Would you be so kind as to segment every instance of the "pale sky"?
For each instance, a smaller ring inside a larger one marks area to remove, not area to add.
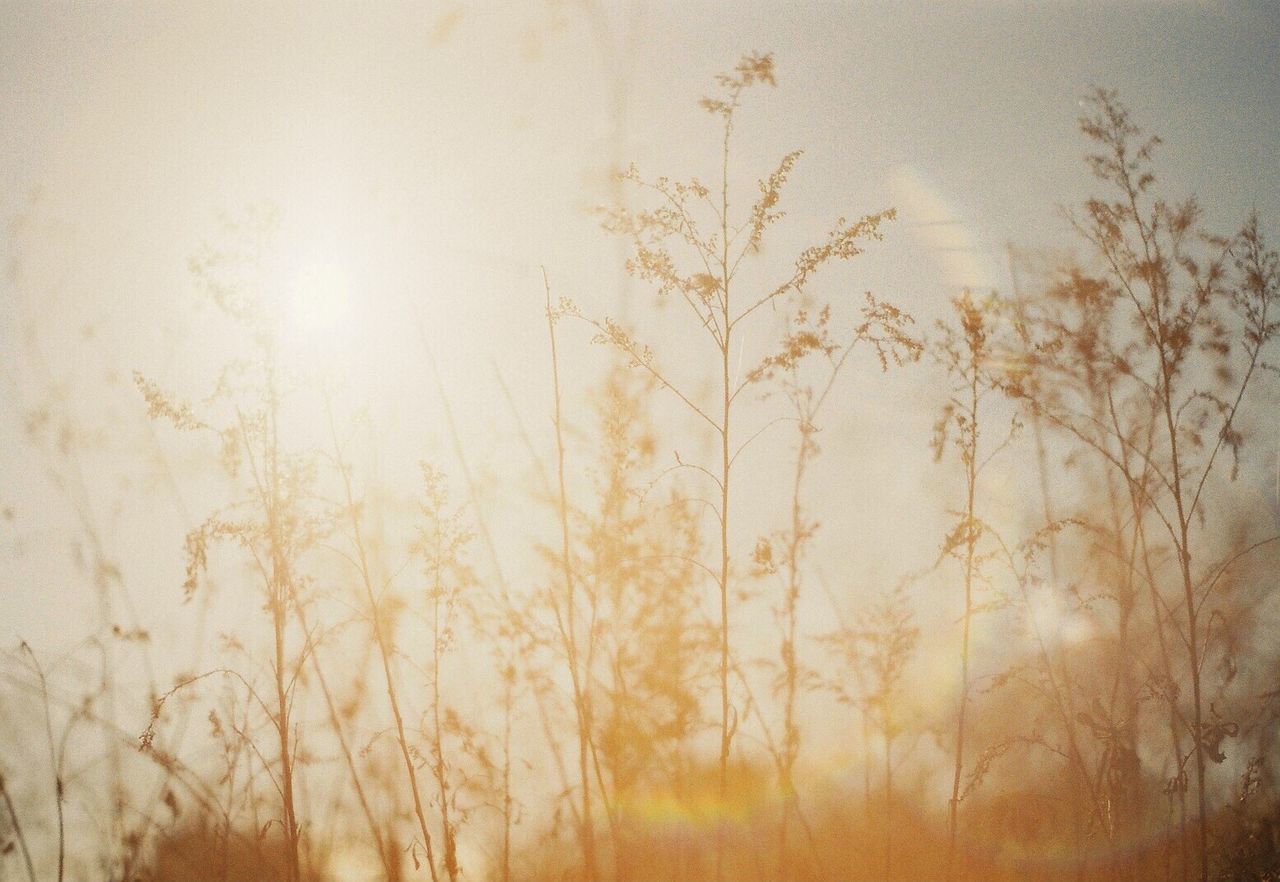
[[[49,597],[74,609],[84,596],[65,580],[69,516],[22,436],[19,415],[51,380],[88,420],[113,415],[126,430],[99,430],[86,481],[96,515],[140,564],[160,616],[177,588],[183,516],[138,503],[148,468],[113,469],[142,444],[159,448],[180,470],[194,463],[182,438],[138,427],[139,400],[128,376],[137,369],[198,400],[222,351],[194,292],[186,261],[218,231],[217,215],[266,201],[280,205],[287,262],[322,261],[360,289],[341,333],[309,343],[367,391],[381,427],[396,438],[382,467],[392,473],[430,450],[450,464],[417,328],[420,317],[480,467],[500,478],[520,454],[492,366],[506,375],[538,442],[547,441],[547,376],[540,265],[557,291],[608,312],[617,278],[616,248],[585,209],[604,201],[611,162],[634,160],[646,174],[715,175],[716,129],[695,101],[746,51],[773,51],[779,88],[749,93],[741,116],[734,167],[742,205],[786,150],[806,150],[785,198],[790,214],[764,266],[820,235],[832,218],[896,206],[901,214],[880,245],[829,281],[891,298],[930,324],[961,285],[1008,286],[1003,244],[1056,248],[1069,241],[1057,209],[1092,192],[1076,127],[1080,98],[1094,83],[1117,89],[1141,125],[1166,139],[1156,158],[1166,193],[1201,197],[1211,226],[1230,231],[1255,206],[1273,232],[1280,216],[1280,6],[1270,2],[606,3],[595,20],[576,3],[6,3],[0,11],[0,252],[21,269],[0,294],[0,346],[6,407],[0,414],[0,504],[15,515],[0,525],[0,640],[46,632]],[[886,580],[923,563],[900,546],[919,505],[941,506],[926,447],[935,402],[921,373],[887,377],[837,411],[828,451],[840,491],[878,487],[830,518],[828,555],[842,547],[841,534],[866,536],[864,570]],[[620,157],[611,156],[610,84],[626,87]],[[583,334],[566,342],[583,361],[568,383],[586,385],[597,361]],[[33,362],[21,336],[24,321],[34,324],[42,365]],[[208,510],[199,485],[184,500],[190,518]],[[883,440],[918,438],[906,451]]]

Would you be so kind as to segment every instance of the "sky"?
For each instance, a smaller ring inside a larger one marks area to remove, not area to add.
[[[365,391],[387,443],[379,468],[398,475],[427,452],[449,464],[452,455],[424,355],[429,350],[499,513],[504,483],[524,460],[501,385],[506,381],[539,446],[550,441],[542,269],[554,290],[604,314],[619,310],[619,252],[589,209],[609,199],[609,170],[633,161],[644,173],[710,177],[716,173],[717,130],[696,102],[747,51],[775,53],[778,87],[748,95],[736,133],[732,181],[743,203],[787,150],[806,151],[785,195],[789,218],[762,257],[762,273],[782,266],[836,217],[897,207],[885,241],[823,283],[877,292],[931,324],[961,287],[1009,287],[1008,243],[1025,250],[1072,248],[1062,210],[1092,192],[1075,120],[1092,85],[1117,89],[1143,127],[1166,140],[1156,159],[1166,192],[1199,196],[1211,227],[1228,231],[1255,207],[1272,230],[1280,208],[1280,6],[1268,2],[630,3],[529,3],[6,3],[0,11],[0,250],[9,268],[0,297],[0,353],[5,407],[0,413],[0,504],[4,509],[0,640],[59,643],[49,599],[79,610],[65,536],[77,517],[23,432],[31,411],[50,390],[82,414],[90,452],[80,491],[94,517],[142,569],[150,614],[160,616],[180,580],[181,525],[207,509],[211,491],[195,481],[158,508],[141,502],[145,491],[200,463],[181,440],[139,421],[142,405],[129,379],[135,370],[195,400],[207,392],[226,348],[187,262],[248,206],[277,205],[284,278],[320,272],[344,290],[334,318],[298,343],[301,358],[328,365]],[[868,579],[888,580],[918,564],[899,539],[950,486],[930,471],[926,442],[937,399],[907,372],[843,391],[826,445],[834,478],[817,492],[856,498],[825,525],[828,555],[857,545]],[[579,360],[565,382],[583,390],[601,361],[581,332],[564,341]],[[920,438],[907,454],[884,439]]]
[[[1086,2],[843,2],[511,0],[507,2],[5,2],[0,5],[0,505],[0,652],[25,640],[69,678],[97,612],[84,580],[90,535],[101,535],[131,588],[121,618],[153,632],[161,681],[210,657],[213,638],[189,645],[192,622],[206,635],[235,626],[245,607],[182,604],[183,536],[226,498],[212,465],[218,450],[146,418],[134,372],[199,404],[239,345],[204,297],[190,259],[232,241],[225,227],[274,205],[280,222],[270,270],[293,317],[288,356],[298,368],[342,379],[368,420],[342,426],[364,440],[362,471],[407,499],[423,458],[440,463],[462,492],[442,388],[503,552],[519,559],[550,523],[528,517],[531,462],[522,434],[545,460],[553,451],[544,283],[591,314],[626,317],[676,376],[698,376],[698,352],[638,283],[623,281],[619,248],[592,209],[612,199],[610,172],[634,163],[643,175],[712,181],[719,173],[719,129],[697,102],[747,52],[773,52],[778,86],[747,93],[734,134],[730,180],[739,209],[788,150],[804,150],[783,198],[787,213],[752,269],[761,280],[776,276],[835,220],[895,207],[899,215],[867,254],[822,276],[817,291],[845,303],[867,290],[910,311],[927,331],[963,288],[1010,290],[1010,244],[1022,254],[1076,251],[1066,213],[1094,191],[1076,121],[1093,86],[1115,89],[1144,130],[1164,138],[1155,160],[1163,193],[1200,198],[1209,229],[1232,231],[1255,209],[1274,245],[1280,234],[1280,4],[1269,0]],[[810,504],[824,516],[813,562],[846,605],[934,561],[955,505],[959,475],[932,464],[928,441],[944,392],[926,364],[883,375],[865,358],[844,377],[826,414]],[[586,327],[564,324],[560,341],[567,401],[582,401],[607,361]],[[1271,436],[1248,452],[1238,498],[1280,515],[1280,451]],[[994,469],[987,490],[996,525],[1015,534],[1038,505],[1016,467]],[[779,486],[759,486],[738,497],[746,521],[777,511]],[[787,439],[769,436],[742,464],[746,474],[789,452]],[[825,599],[815,591],[805,612],[810,632],[831,624]],[[767,340],[745,336],[736,355],[740,365],[759,359]],[[924,624],[956,620],[947,604],[921,602]],[[294,428],[304,445],[324,429],[302,418]],[[928,670],[940,696],[955,671]],[[734,538],[743,561],[755,538],[747,529]],[[591,477],[576,465],[571,485],[585,489]],[[1005,639],[978,629],[979,645]]]

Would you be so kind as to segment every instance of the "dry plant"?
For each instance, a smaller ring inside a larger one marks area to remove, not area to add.
[[[1135,519],[1145,521],[1138,536],[1163,654],[1168,655],[1174,633],[1186,654],[1181,678],[1191,688],[1189,706],[1180,706],[1180,689],[1163,690],[1170,701],[1174,752],[1179,751],[1178,714],[1191,744],[1197,803],[1199,877],[1209,879],[1209,803],[1205,770],[1230,724],[1212,717],[1205,706],[1205,659],[1213,650],[1216,590],[1234,565],[1277,536],[1254,537],[1224,554],[1216,553],[1209,506],[1227,454],[1237,462],[1245,437],[1242,409],[1266,348],[1280,328],[1274,316],[1277,293],[1276,258],[1266,248],[1255,216],[1234,237],[1213,237],[1200,231],[1200,210],[1194,199],[1172,204],[1155,194],[1151,163],[1159,138],[1145,138],[1115,94],[1101,89],[1092,93],[1080,127],[1097,152],[1089,156],[1090,170],[1110,190],[1106,197],[1090,199],[1072,221],[1082,240],[1089,245],[1098,268],[1073,270],[1062,285],[1078,299],[1087,300],[1100,319],[1068,331],[1049,308],[1029,363],[1050,376],[1089,368],[1105,391],[1107,411],[1103,418],[1069,393],[1046,397],[1028,394],[1028,387],[1013,386],[1033,411],[1098,457],[1131,496]],[[1162,576],[1150,559],[1152,531],[1160,533],[1169,546],[1179,595],[1172,598],[1159,592]],[[1047,376],[1037,388],[1050,388]]]
[[[826,264],[858,256],[866,242],[880,239],[880,226],[894,216],[892,210],[866,215],[853,222],[840,218],[823,241],[800,252],[789,275],[776,283],[751,285],[739,276],[746,260],[759,251],[768,229],[785,216],[779,205],[784,186],[801,154],[790,152],[759,186],[759,196],[739,221],[731,217],[730,166],[735,120],[744,91],[754,86],[774,84],[774,65],[770,54],[745,56],[732,73],[719,76],[720,97],[702,99],[701,106],[721,121],[718,183],[714,190],[695,178],[686,183],[662,177],[647,182],[633,166],[623,177],[657,204],[647,209],[612,208],[605,211],[605,229],[631,240],[634,253],[627,266],[636,277],[652,284],[661,297],[678,296],[712,348],[707,363],[718,389],[711,403],[703,403],[663,366],[653,349],[615,319],[588,319],[598,332],[596,340],[614,348],[682,403],[699,426],[709,429],[719,449],[719,460],[708,465],[677,461],[710,481],[718,498],[710,504],[718,534],[719,558],[709,568],[718,593],[719,793],[722,811],[727,810],[730,751],[741,716],[730,695],[730,629],[733,469],[739,455],[764,429],[751,433],[734,430],[743,395],[759,382],[775,359],[796,361],[813,351],[817,341],[801,334],[777,341],[779,351],[766,356],[759,368],[740,378],[734,366],[735,348],[750,322],[766,317],[763,308],[802,302],[816,273]],[[715,858],[717,880],[723,879],[726,842],[725,821],[719,821]],[[888,308],[868,296],[867,319]],[[561,309],[580,315],[575,306],[565,302]]]
[[[797,702],[800,692],[813,686],[816,673],[802,662],[797,643],[806,555],[820,524],[807,513],[804,503],[806,479],[818,453],[818,418],[851,354],[859,343],[873,347],[882,369],[918,359],[923,345],[907,334],[912,318],[891,306],[869,300],[861,324],[846,332],[832,332],[830,307],[823,307],[815,317],[802,307],[789,319],[782,352],[764,359],[749,378],[754,382],[777,380],[791,407],[796,426],[797,442],[787,526],[758,541],[753,554],[754,569],[761,575],[774,574],[780,577],[782,601],[772,609],[782,635],[773,684],[773,697],[782,704],[782,733],[776,759],[783,805],[779,827],[778,878],[791,879],[789,824],[800,815],[794,773],[801,746],[801,734],[797,721]]]
[[[841,704],[858,708],[863,720],[863,742],[868,743],[867,731],[874,728],[882,741],[884,804],[882,819],[884,830],[884,879],[894,877],[893,850],[894,810],[893,775],[894,767],[893,744],[908,728],[904,714],[904,675],[918,647],[921,632],[915,625],[905,581],[892,591],[884,593],[858,615],[855,625],[841,621],[838,630],[822,635],[822,640],[840,663],[837,676],[828,678],[824,685],[834,693]],[[871,763],[867,760],[866,811],[871,813],[869,776]],[[851,689],[850,675],[857,687]]]
[[[956,523],[945,539],[939,559],[954,557],[961,566],[962,603],[959,698],[954,737],[951,796],[948,805],[948,843],[945,872],[948,880],[956,878],[956,844],[970,700],[971,631],[974,615],[983,611],[976,594],[987,582],[981,566],[993,553],[979,549],[983,538],[993,533],[980,513],[982,502],[979,479],[992,460],[1011,443],[1021,427],[1016,415],[1007,430],[990,440],[984,440],[984,425],[990,433],[989,399],[1001,391],[997,362],[997,342],[993,328],[994,298],[981,303],[967,291],[952,301],[959,328],[940,321],[933,354],[948,376],[951,394],[935,426],[932,444],[935,460],[941,460],[949,448],[957,454],[964,476],[964,506],[954,513]]]
[[[774,237],[799,152],[786,154],[745,200],[733,186],[743,101],[776,78],[771,55],[748,54],[700,105],[715,121],[714,181],[619,174],[600,216],[627,259],[617,312],[595,318],[542,283],[550,374],[548,455],[540,455],[507,392],[534,480],[487,500],[485,474],[453,413],[477,402],[436,382],[440,432],[459,466],[457,503],[434,450],[409,449],[417,480],[403,494],[383,489],[376,432],[294,369],[281,284],[268,270],[274,215],[254,212],[191,262],[192,278],[228,329],[212,394],[192,402],[135,373],[153,434],[165,424],[207,442],[221,469],[191,469],[192,492],[226,495],[185,537],[185,599],[228,597],[238,618],[203,661],[161,686],[151,669],[154,639],[129,606],[139,576],[111,539],[116,503],[94,497],[95,431],[30,337],[14,413],[71,527],[65,530],[96,613],[63,655],[26,645],[0,653],[0,877],[318,881],[366,870],[382,878],[575,880],[925,878],[1099,882],[1278,878],[1280,698],[1272,594],[1280,537],[1231,481],[1260,467],[1246,441],[1271,430],[1276,390],[1266,351],[1279,331],[1280,261],[1253,216],[1231,237],[1204,235],[1198,205],[1161,199],[1151,167],[1155,150],[1113,92],[1094,91],[1080,123],[1103,194],[1067,216],[1088,253],[1054,268],[1034,294],[959,296],[928,347],[915,339],[910,315],[884,302],[818,291],[818,274],[878,241],[893,210],[835,221],[826,236],[781,264],[758,258]],[[939,364],[946,400],[931,443],[959,500],[918,516],[947,518],[940,554],[919,536],[901,544],[933,567],[878,593],[848,560],[827,594],[839,627],[813,624],[812,584],[828,555],[820,481],[843,382],[916,359],[927,350]],[[587,327],[609,351],[608,366],[576,387],[571,329]],[[622,75],[610,81],[610,150],[623,150]],[[1033,487],[1016,510],[998,492],[995,467]],[[602,6],[587,7],[600,46],[610,42]],[[926,600],[915,584],[945,579],[945,598]],[[937,677],[940,644],[958,688]],[[945,699],[937,717],[919,709],[938,691]],[[170,473],[162,484],[178,500],[187,489]],[[1008,639],[982,639],[987,621]]]
[[[140,859],[164,794],[172,783],[163,767],[149,797],[137,796],[127,784],[132,773],[127,742],[119,737],[121,721],[135,706],[120,685],[120,671],[134,665],[144,675],[151,694],[157,691],[151,634],[139,624],[139,607],[135,600],[136,580],[117,545],[113,521],[130,505],[129,480],[121,480],[119,490],[105,497],[98,494],[94,475],[104,457],[117,453],[141,462],[163,488],[174,507],[183,512],[181,493],[148,419],[137,420],[91,398],[93,393],[81,386],[115,387],[119,382],[115,355],[102,340],[102,317],[85,323],[78,332],[86,354],[81,364],[59,364],[49,356],[47,337],[57,332],[48,313],[49,301],[63,297],[68,271],[59,265],[51,289],[45,291],[40,266],[25,253],[49,222],[41,217],[40,197],[34,197],[7,229],[18,246],[5,269],[20,334],[18,381],[9,403],[21,420],[23,438],[36,453],[33,461],[73,518],[68,541],[77,575],[85,579],[93,596],[97,620],[93,632],[77,646],[96,655],[97,681],[86,687],[78,713],[102,741],[104,786],[85,786],[81,792],[85,799],[100,795],[111,833],[85,849],[97,848],[96,862],[109,874],[129,878]],[[5,522],[13,521],[13,510],[5,508]]]
[[[243,228],[227,230],[239,238],[222,247],[207,246],[191,263],[192,273],[208,297],[249,339],[251,356],[227,363],[209,404],[223,405],[232,416],[225,427],[218,430],[196,415],[194,408],[140,375],[134,375],[151,417],[166,420],[179,430],[216,432],[222,444],[224,465],[233,480],[247,476],[242,496],[213,514],[186,536],[187,577],[183,587],[188,599],[198,591],[211,546],[222,541],[240,547],[260,578],[271,634],[271,700],[256,699],[271,721],[278,750],[274,760],[258,755],[280,797],[280,815],[272,820],[282,827],[287,882],[298,882],[302,876],[302,833],[295,790],[298,747],[293,717],[293,698],[306,654],[289,647],[288,632],[295,608],[302,602],[298,569],[301,556],[328,528],[322,517],[308,508],[315,476],[314,457],[286,449],[281,438],[282,410],[292,382],[279,354],[280,292],[264,290],[254,274],[269,246],[276,219],[270,210],[250,213]],[[150,747],[164,698],[157,700],[143,744]]]
[[[445,734],[460,738],[465,750],[474,742],[475,733],[464,724],[456,711],[444,705],[441,695],[442,667],[446,656],[458,641],[456,630],[463,612],[473,601],[469,594],[475,586],[475,576],[465,558],[472,534],[463,524],[461,514],[452,508],[442,472],[429,465],[422,464],[423,492],[416,535],[411,548],[420,561],[427,588],[427,605],[431,631],[431,664],[429,678],[428,764],[436,784],[443,837],[443,867],[450,882],[456,882],[460,872],[457,851],[457,832],[463,813],[458,803],[455,762],[446,756]]]

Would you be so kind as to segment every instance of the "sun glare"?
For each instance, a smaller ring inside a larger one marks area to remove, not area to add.
[[[294,275],[286,303],[286,320],[295,332],[305,337],[335,334],[350,314],[352,279],[349,271],[341,261],[331,258],[313,258],[300,263]]]
[[[278,317],[280,338],[285,354],[295,368],[308,373],[324,373],[343,360],[339,357],[353,339],[352,326],[356,319],[353,308],[354,275],[350,263],[337,255],[298,250],[299,257],[286,258],[282,266]]]

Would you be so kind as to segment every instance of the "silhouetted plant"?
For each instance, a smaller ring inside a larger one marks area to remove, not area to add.
[[[428,735],[429,765],[437,787],[443,834],[443,866],[451,882],[455,882],[460,872],[457,853],[457,832],[461,811],[457,801],[454,764],[446,759],[445,734],[460,738],[466,748],[474,739],[475,733],[463,723],[456,711],[444,706],[441,696],[441,670],[446,655],[457,642],[456,631],[463,607],[472,602],[467,595],[475,586],[475,577],[464,555],[473,535],[463,524],[459,513],[451,508],[442,472],[423,463],[423,499],[420,505],[420,520],[411,550],[421,559],[427,585],[427,606],[431,629],[430,716]]]
[[[1159,138],[1145,138],[1113,91],[1097,90],[1089,97],[1090,114],[1080,119],[1081,130],[1098,151],[1087,158],[1092,172],[1111,191],[1107,197],[1090,199],[1071,221],[1099,264],[1096,272],[1076,269],[1063,285],[1090,303],[1095,319],[1068,336],[1051,311],[1031,359],[1034,370],[1050,373],[1088,366],[1106,387],[1109,410],[1152,415],[1136,437],[1127,423],[1106,422],[1070,394],[1071,386],[1055,386],[1066,395],[1030,396],[1025,387],[1013,386],[1036,412],[1102,458],[1169,542],[1181,591],[1175,606],[1153,594],[1157,622],[1178,620],[1191,694],[1187,725],[1195,768],[1201,880],[1209,879],[1208,806],[1205,777],[1209,732],[1203,693],[1204,662],[1212,636],[1204,608],[1223,574],[1239,557],[1234,553],[1208,565],[1195,563],[1209,554],[1205,510],[1222,453],[1237,458],[1245,437],[1239,414],[1264,349],[1280,328],[1273,316],[1276,291],[1275,257],[1266,251],[1255,217],[1235,237],[1212,237],[1200,232],[1200,209],[1193,198],[1174,205],[1155,195],[1151,161]]]
[[[287,879],[291,882],[301,879],[301,831],[294,785],[297,750],[292,719],[293,695],[304,658],[291,655],[286,641],[293,609],[300,601],[299,558],[327,528],[323,517],[306,509],[316,472],[311,456],[287,450],[281,440],[282,408],[290,378],[278,355],[282,292],[263,289],[263,280],[252,275],[269,244],[276,220],[272,212],[262,210],[249,216],[236,241],[221,248],[207,246],[190,264],[194,276],[212,302],[249,338],[252,356],[227,363],[211,401],[225,405],[234,419],[219,431],[196,415],[193,408],[139,375],[134,376],[152,417],[166,420],[182,431],[213,430],[222,438],[225,465],[233,478],[247,476],[243,496],[209,517],[186,537],[187,577],[183,587],[189,599],[198,589],[212,543],[227,542],[241,547],[261,577],[272,636],[273,656],[270,664],[274,690],[273,705],[262,704],[273,724],[278,744],[278,773],[271,773],[281,798],[280,824],[284,833]]]
[[[1021,427],[1016,415],[1006,432],[984,443],[983,427],[990,432],[989,399],[1000,391],[999,356],[1001,342],[995,339],[994,298],[980,303],[967,290],[952,301],[958,328],[940,321],[933,354],[948,376],[951,393],[935,426],[932,443],[935,459],[940,461],[949,448],[954,449],[964,473],[964,505],[956,513],[956,523],[945,539],[939,559],[954,557],[961,565],[963,598],[961,622],[960,691],[955,728],[951,795],[948,811],[947,879],[954,879],[959,805],[963,797],[961,787],[970,700],[971,628],[974,615],[981,610],[975,593],[986,583],[980,568],[993,552],[979,550],[980,541],[992,530],[979,513],[982,503],[979,480],[991,460],[1011,442]]]
[[[701,106],[721,121],[721,143],[717,186],[714,190],[695,179],[683,182],[661,177],[647,182],[633,166],[623,177],[656,201],[653,209],[616,207],[605,210],[605,229],[630,239],[634,250],[627,267],[637,277],[650,283],[662,297],[679,296],[712,348],[708,366],[715,373],[717,392],[712,403],[702,403],[664,368],[652,348],[615,319],[590,320],[598,332],[597,340],[615,348],[683,404],[698,425],[708,427],[719,449],[719,460],[710,467],[678,460],[711,482],[719,501],[711,506],[719,536],[719,559],[713,568],[719,602],[718,614],[720,719],[718,730],[721,808],[726,808],[730,749],[740,719],[730,695],[730,601],[733,467],[740,452],[755,436],[738,443],[734,419],[740,408],[739,397],[765,376],[760,370],[738,379],[732,361],[733,345],[765,306],[797,301],[809,291],[815,273],[826,264],[860,255],[865,242],[880,239],[880,225],[894,216],[892,210],[866,215],[852,223],[841,217],[823,241],[800,252],[788,277],[776,282],[753,287],[739,276],[746,260],[760,250],[766,231],[785,215],[779,207],[782,191],[800,155],[790,152],[759,186],[760,195],[739,222],[731,218],[729,173],[735,120],[744,91],[754,86],[775,84],[772,55],[746,55],[732,73],[719,76],[720,97],[702,99]],[[766,356],[761,369],[792,363],[815,350],[818,341],[810,336],[799,335],[779,341],[779,352]],[[725,821],[720,821],[716,852],[716,879],[724,879]],[[866,309],[871,315],[884,307],[870,298]]]
[[[797,640],[806,554],[820,523],[808,515],[803,500],[807,475],[820,449],[817,440],[819,416],[851,354],[860,343],[872,346],[883,369],[917,359],[923,346],[907,334],[912,318],[887,304],[877,304],[869,298],[863,321],[849,332],[832,331],[830,307],[823,307],[815,317],[802,307],[789,321],[782,352],[766,358],[749,376],[755,382],[777,379],[792,409],[796,425],[797,443],[787,526],[758,541],[752,559],[759,573],[779,575],[783,599],[773,610],[782,634],[772,692],[782,706],[782,733],[776,759],[783,805],[779,827],[779,879],[791,878],[788,838],[790,820],[800,812],[793,774],[802,744],[796,705],[801,689],[813,685],[815,672],[801,661]],[[806,361],[818,361],[817,368],[806,366]]]
[[[840,628],[821,637],[840,662],[838,676],[829,678],[825,684],[842,704],[858,708],[869,728],[874,728],[883,742],[884,824],[884,877],[888,879],[894,876],[893,861],[894,801],[893,790],[893,744],[907,728],[908,720],[904,718],[904,674],[916,651],[920,638],[904,583],[882,594],[857,615],[857,622],[851,625],[842,621]]]
[[[543,290],[553,397],[539,404],[555,441],[534,443],[500,374],[532,480],[485,483],[495,473],[453,416],[486,405],[479,389],[451,390],[427,350],[440,400],[427,421],[459,464],[458,505],[440,468],[424,464],[402,493],[378,475],[380,461],[440,462],[439,451],[373,431],[360,406],[304,378],[292,345],[302,324],[287,270],[272,265],[273,212],[253,212],[190,261],[218,367],[207,398],[169,392],[204,355],[194,346],[166,376],[134,375],[152,435],[175,427],[200,458],[180,478],[85,400],[103,391],[44,351],[42,332],[88,348],[98,323],[71,334],[39,314],[19,259],[4,279],[20,289],[19,330],[0,373],[23,449],[70,526],[50,516],[48,547],[66,544],[97,613],[60,648],[0,650],[0,878],[315,880],[359,875],[460,880],[838,879],[1137,880],[1280,879],[1276,751],[1280,721],[1272,585],[1280,549],[1280,498],[1268,481],[1262,510],[1231,480],[1277,464],[1251,453],[1276,409],[1267,350],[1279,331],[1280,261],[1254,215],[1231,237],[1204,235],[1198,205],[1161,199],[1152,167],[1155,150],[1113,92],[1095,90],[1080,123],[1102,194],[1068,217],[1088,253],[1059,261],[1034,295],[960,295],[928,348],[941,367],[933,391],[946,399],[931,446],[953,501],[906,518],[946,517],[941,548],[915,547],[934,566],[880,592],[845,549],[823,547],[832,505],[818,489],[835,430],[873,404],[858,387],[840,410],[841,385],[866,366],[914,361],[922,352],[908,314],[886,303],[819,290],[817,273],[879,240],[892,209],[837,223],[790,261],[773,246],[800,153],[788,153],[741,199],[735,171],[743,101],[776,78],[771,55],[748,54],[701,103],[717,130],[711,180],[617,174],[599,216],[619,249],[621,282],[598,291],[605,318]],[[181,601],[176,590],[139,616],[128,605],[144,570],[108,538],[140,526],[104,482],[137,477],[94,468],[138,462],[176,498],[199,493],[204,520],[183,524],[186,564],[183,597],[235,618],[215,642],[191,634],[192,663],[161,685],[150,669],[152,646],[187,636],[144,627]],[[578,321],[610,352],[604,368],[591,376],[567,344]],[[623,151],[622,72],[610,79],[609,152]],[[12,509],[7,495],[0,505],[0,553],[19,554]],[[828,614],[810,601],[823,566],[840,592]],[[587,25],[610,58],[605,10],[588,3]],[[893,461],[894,479],[918,477],[907,453]],[[903,535],[887,551],[908,557],[921,536]],[[486,421],[486,443],[505,444],[499,419]],[[928,579],[947,591],[927,599],[912,587]],[[356,359],[384,355],[371,339]],[[1026,423],[1035,446],[1013,444]]]

